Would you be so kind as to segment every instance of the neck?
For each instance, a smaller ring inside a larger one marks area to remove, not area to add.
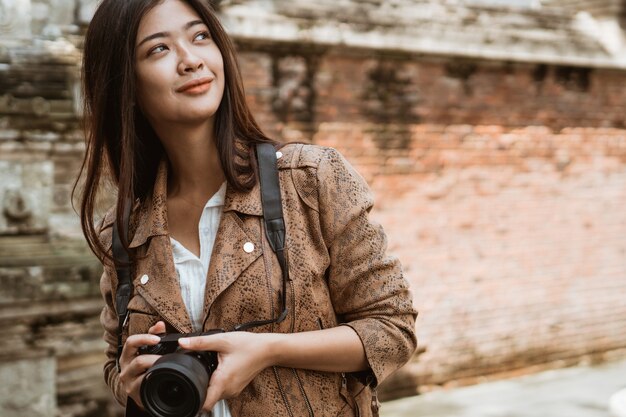
[[[169,126],[167,131],[157,131],[167,154],[170,164],[170,170],[168,176],[168,198],[182,197],[187,202],[202,206],[219,188],[225,179],[215,142],[213,123],[208,123],[200,126],[191,127]]]

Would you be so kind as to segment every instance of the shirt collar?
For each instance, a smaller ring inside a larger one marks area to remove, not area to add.
[[[227,183],[228,182],[224,181],[218,191],[209,199],[205,205],[205,208],[207,208],[223,206],[226,194],[227,187]]]

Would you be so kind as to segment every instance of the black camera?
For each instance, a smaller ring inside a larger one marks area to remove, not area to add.
[[[179,338],[211,335],[225,332],[219,329],[206,332],[185,334],[175,333],[162,335],[159,343],[155,345],[147,345],[139,347],[138,354],[148,354],[163,355],[147,370],[140,388],[140,394],[143,405],[150,414],[155,417],[196,417],[204,403],[209,382],[211,375],[218,365],[217,353],[210,351],[192,351],[181,348],[178,343]]]

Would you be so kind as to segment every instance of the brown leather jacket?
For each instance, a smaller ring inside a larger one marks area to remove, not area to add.
[[[414,327],[416,316],[407,282],[403,277],[398,261],[385,255],[386,240],[383,230],[367,218],[373,202],[372,194],[362,178],[336,150],[329,148],[300,144],[284,146],[278,164],[286,227],[290,274],[287,290],[289,315],[281,324],[255,328],[255,332],[302,332],[343,325],[352,327],[362,340],[370,370],[356,375],[271,367],[261,372],[240,395],[227,401],[233,417],[248,416],[371,416],[377,414],[372,391],[375,386],[409,360],[416,347]],[[240,194],[228,186],[223,212],[210,263],[205,294],[204,317],[208,316],[205,329],[221,328],[227,330],[240,323],[275,317],[280,307],[281,276],[278,262],[265,238],[259,184],[249,192]],[[191,332],[191,324],[178,286],[167,228],[166,201],[167,165],[164,161],[160,166],[151,200],[135,208],[131,217],[131,247],[137,251],[139,259],[132,268],[134,291],[129,303],[130,316],[123,335],[144,333],[159,320],[165,320],[169,332]],[[105,380],[119,403],[126,406],[127,397],[121,388],[115,364],[118,324],[115,309],[116,272],[112,265],[105,265],[100,287],[106,303],[101,315],[108,360],[104,366]],[[110,248],[114,215],[112,209],[103,219],[100,236],[106,247]],[[130,400],[126,415],[143,415]],[[242,248],[249,241],[255,246],[249,253]]]

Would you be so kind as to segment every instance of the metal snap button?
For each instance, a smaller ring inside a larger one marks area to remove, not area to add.
[[[277,151],[276,154],[276,158],[278,159],[282,157],[283,155],[283,153],[279,151]]]
[[[140,279],[140,283],[143,285],[145,285],[149,280],[149,279],[148,275],[144,274]]]
[[[253,243],[251,242],[246,242],[243,247],[243,248],[246,253],[250,253],[254,251],[255,247]]]

